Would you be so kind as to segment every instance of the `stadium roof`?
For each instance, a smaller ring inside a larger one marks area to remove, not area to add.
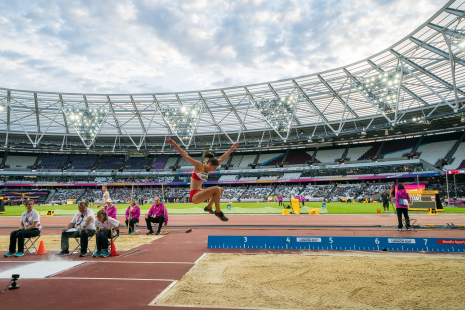
[[[175,138],[191,149],[198,149],[227,147],[237,140],[244,146],[285,147],[294,143],[334,142],[339,143],[377,137],[418,134],[426,132],[442,131],[450,128],[462,130],[465,125],[460,120],[465,109],[465,35],[463,2],[449,1],[444,7],[409,35],[388,48],[368,58],[344,67],[284,80],[228,88],[174,93],[132,94],[80,94],[28,91],[0,88],[0,144],[6,148],[14,146],[31,147],[40,149],[87,150],[167,150],[164,141],[167,137]]]

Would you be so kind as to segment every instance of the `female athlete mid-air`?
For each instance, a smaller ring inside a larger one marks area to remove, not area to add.
[[[204,211],[214,214],[223,221],[228,221],[228,220],[220,209],[220,198],[223,192],[223,188],[216,186],[207,188],[203,190],[201,189],[202,183],[208,179],[208,173],[216,170],[221,163],[225,161],[234,150],[238,147],[239,143],[235,143],[228,151],[219,158],[215,158],[213,153],[209,151],[203,152],[204,161],[203,163],[190,157],[184,150],[171,139],[165,140],[176,149],[182,157],[194,166],[193,172],[191,177],[190,190],[190,199],[192,203],[197,204],[201,203],[207,200],[210,200],[208,204],[204,209]],[[212,209],[213,202],[215,205],[215,213]]]

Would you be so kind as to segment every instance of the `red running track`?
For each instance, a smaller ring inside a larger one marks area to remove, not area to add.
[[[187,235],[182,228],[172,228],[169,234],[148,244],[138,247],[139,252],[129,256],[112,257],[107,259],[86,257],[82,259],[75,255],[58,259],[87,263],[49,278],[39,279],[19,279],[21,289],[13,291],[7,291],[0,295],[2,308],[23,309],[32,305],[36,309],[62,309],[72,307],[94,307],[98,309],[143,309],[174,280],[179,280],[195,263],[205,253],[261,253],[256,250],[233,249],[225,250],[207,248],[207,235],[279,235],[302,236],[383,236],[446,237],[465,238],[465,230],[418,230],[418,232],[400,232],[390,228],[362,228],[352,227],[316,228],[286,227],[290,225],[322,225],[335,222],[342,226],[357,226],[361,224],[381,225],[380,221],[392,227],[396,222],[395,216],[371,215],[322,215],[310,216],[232,215],[228,223],[223,223],[213,216],[200,215],[196,216],[170,216],[170,225],[184,226],[189,225],[217,225],[210,228],[195,228]],[[55,251],[39,256],[28,254],[20,258],[0,258],[0,272],[42,260],[56,260]],[[465,218],[454,215],[442,214],[437,216],[422,215],[422,221],[430,220],[437,224],[453,221],[456,225],[461,224],[459,220]],[[63,226],[69,219],[61,217],[44,217],[45,226]],[[299,251],[267,250],[261,252],[284,254],[297,254],[309,251]],[[43,230],[44,234],[60,234],[60,228],[49,228]],[[154,309],[192,309],[184,307],[157,307]],[[0,230],[0,235],[7,235],[12,230],[4,228]],[[9,279],[0,279],[0,287],[5,287]],[[234,225],[253,225],[257,227],[227,227]],[[267,227],[264,225],[283,225],[283,228]],[[463,254],[449,254],[451,255],[465,257]],[[0,218],[3,227],[8,225]],[[199,307],[193,309],[206,309]],[[129,252],[119,251],[124,254]]]
[[[374,226],[379,225],[392,227],[397,225],[397,218],[395,214],[384,215],[368,214],[331,214],[309,215],[228,215],[230,221],[226,222],[221,222],[214,216],[206,214],[204,215],[171,215],[169,218],[169,226],[210,226],[212,225],[220,227],[235,226],[264,226],[268,225],[291,226]],[[416,225],[446,225],[446,223],[453,223],[456,225],[465,225],[465,214],[455,214],[443,213],[436,215],[421,214],[410,212],[410,218],[417,219]],[[45,227],[65,227],[70,221],[72,216],[57,216],[49,217],[41,216],[41,224]],[[14,227],[18,226],[20,217],[0,217],[0,227]],[[124,217],[120,214],[117,219],[124,223]],[[145,220],[141,218],[140,226],[145,226]]]

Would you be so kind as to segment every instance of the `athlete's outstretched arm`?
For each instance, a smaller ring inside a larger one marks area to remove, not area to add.
[[[239,143],[235,143],[226,153],[221,156],[218,160],[220,164],[227,159],[234,150],[238,147]]]
[[[199,161],[195,160],[188,155],[180,146],[176,144],[176,142],[171,139],[166,139],[166,141],[176,149],[181,156],[194,166],[195,170],[199,170],[202,169],[202,163]]]

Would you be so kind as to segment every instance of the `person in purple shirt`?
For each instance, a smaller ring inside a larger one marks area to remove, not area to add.
[[[110,217],[116,219],[117,219],[116,214],[117,216],[117,211],[116,207],[112,204],[112,200],[111,199],[107,199],[106,202],[106,204],[103,209],[104,210],[107,212],[109,218]]]
[[[135,202],[132,198],[128,207],[126,211],[126,226],[129,226],[129,234],[134,234],[134,227],[136,223],[139,223],[140,213],[140,209],[138,205],[135,205]],[[130,215],[130,220],[129,218]]]
[[[279,206],[283,206],[283,199],[282,195],[279,195],[278,198]]]
[[[156,234],[157,235],[159,235],[163,223],[165,223],[165,227],[168,223],[168,212],[164,204],[160,202],[160,198],[159,197],[155,197],[154,199],[154,203],[145,217],[146,225],[147,223],[147,229],[150,231],[146,234],[149,235],[154,234],[154,232],[152,228],[151,223],[159,223],[158,228]]]
[[[410,198],[403,185],[404,184],[399,184],[397,187],[397,191],[395,192],[395,196],[396,208],[398,220],[398,226],[397,230],[401,231],[403,227],[402,219],[402,215],[403,213],[405,219],[406,225],[406,230],[410,231],[410,224],[408,212],[408,207],[410,202]]]

